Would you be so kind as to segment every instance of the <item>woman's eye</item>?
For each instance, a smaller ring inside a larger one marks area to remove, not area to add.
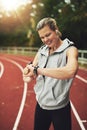
[[[52,34],[50,33],[45,36],[48,37]]]
[[[49,34],[47,34],[43,37],[39,37],[43,40],[45,37],[49,37],[51,34],[50,32]]]

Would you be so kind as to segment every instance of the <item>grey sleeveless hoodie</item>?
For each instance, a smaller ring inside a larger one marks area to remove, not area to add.
[[[62,80],[58,79],[45,76],[45,77],[41,75],[38,75],[37,80],[36,78],[36,83],[34,87],[35,92],[36,96],[36,99],[39,104],[41,107],[41,108],[49,110],[58,109],[65,107],[68,104],[69,100],[69,92],[73,79],[73,78]],[[40,68],[45,68],[43,67],[50,68],[56,68],[65,66],[67,61],[66,57],[66,53],[67,49],[73,45],[73,42],[72,42],[67,39],[66,38],[63,42],[63,43],[54,53],[49,56],[48,53],[48,47],[46,45],[41,47],[38,52],[39,57],[38,60],[38,64]]]

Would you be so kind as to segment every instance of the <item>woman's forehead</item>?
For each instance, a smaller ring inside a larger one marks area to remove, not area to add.
[[[47,25],[45,26],[41,29],[38,31],[39,36],[40,35],[44,35],[54,30],[51,30],[49,26]]]

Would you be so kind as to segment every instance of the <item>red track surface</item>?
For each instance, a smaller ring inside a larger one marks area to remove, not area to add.
[[[4,54],[0,54],[0,130],[33,130],[34,111],[35,105],[36,104],[35,95],[33,89],[33,87],[35,83],[35,81],[29,83],[27,87],[25,85],[24,87],[24,83],[22,79],[22,70],[28,61],[32,60],[32,58],[24,56],[8,55]],[[79,69],[77,75],[78,75],[75,79],[72,85],[72,87],[70,93],[70,98],[73,106],[74,104],[76,115],[75,114],[72,108],[72,130],[86,130],[87,128],[87,87],[87,70]],[[22,113],[21,114],[20,119],[19,117],[17,122],[17,119],[20,108],[21,103],[23,96],[25,87],[27,88],[26,100],[25,101]],[[75,116],[77,115],[79,115],[80,119],[80,123],[78,123],[78,118]],[[83,79],[78,79],[78,77],[79,76]],[[52,125],[50,129],[51,130],[53,130]],[[15,125],[15,123],[16,122],[19,124]]]

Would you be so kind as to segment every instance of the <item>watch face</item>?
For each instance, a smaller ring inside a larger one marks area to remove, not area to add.
[[[36,68],[35,66],[33,72],[36,76],[37,74],[37,70],[39,67],[40,66],[36,66]]]
[[[34,73],[36,76],[36,69],[34,67]]]

